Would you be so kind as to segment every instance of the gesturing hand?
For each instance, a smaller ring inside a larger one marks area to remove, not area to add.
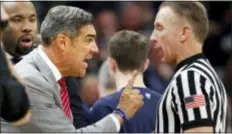
[[[138,90],[134,89],[133,91],[132,89],[134,82],[135,79],[138,74],[138,71],[134,71],[129,80],[127,85],[123,91],[121,95],[119,103],[117,108],[121,109],[125,114],[127,119],[131,119],[139,109],[143,106],[144,102],[143,101],[143,97]]]

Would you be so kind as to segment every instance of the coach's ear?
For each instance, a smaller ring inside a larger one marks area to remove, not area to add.
[[[147,58],[145,61],[143,71],[144,73],[148,67],[150,63],[150,60]]]
[[[190,30],[192,29],[186,25],[186,26],[183,27],[180,37],[180,42],[182,43],[186,41],[189,37],[191,32],[193,33],[194,32]]]
[[[67,47],[68,46],[72,43],[71,42],[70,38],[66,35],[62,33],[60,34],[58,34],[55,40],[56,42],[56,44],[58,47],[59,48],[62,50],[65,50]]]
[[[114,74],[116,73],[116,71],[117,65],[115,60],[109,57],[108,60],[109,67],[111,72]]]

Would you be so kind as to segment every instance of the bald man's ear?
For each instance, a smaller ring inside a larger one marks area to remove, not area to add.
[[[180,38],[180,42],[182,43],[186,41],[189,37],[192,29],[190,27],[186,26],[184,26],[181,33]]]
[[[147,70],[147,69],[150,63],[150,60],[147,58],[144,63],[143,73],[144,72]]]

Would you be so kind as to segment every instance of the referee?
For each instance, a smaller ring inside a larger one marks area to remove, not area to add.
[[[159,103],[157,112],[157,116],[155,132],[225,132],[227,108],[227,98],[224,86],[207,59],[202,53],[202,47],[208,32],[208,21],[206,9],[200,2],[165,2],[161,4],[154,23],[155,28],[151,36],[153,47],[153,53],[155,53],[157,59],[164,63],[172,64],[176,64],[176,71],[171,80]]]

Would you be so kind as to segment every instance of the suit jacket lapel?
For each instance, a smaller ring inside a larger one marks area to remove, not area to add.
[[[58,85],[54,75],[47,64],[46,63],[39,54],[38,49],[39,48],[36,48],[33,53],[34,54],[33,57],[34,64],[36,65],[38,69],[46,80],[52,85],[55,90],[54,99],[55,97],[56,102],[58,102],[58,105],[61,106],[60,91],[60,89]]]

